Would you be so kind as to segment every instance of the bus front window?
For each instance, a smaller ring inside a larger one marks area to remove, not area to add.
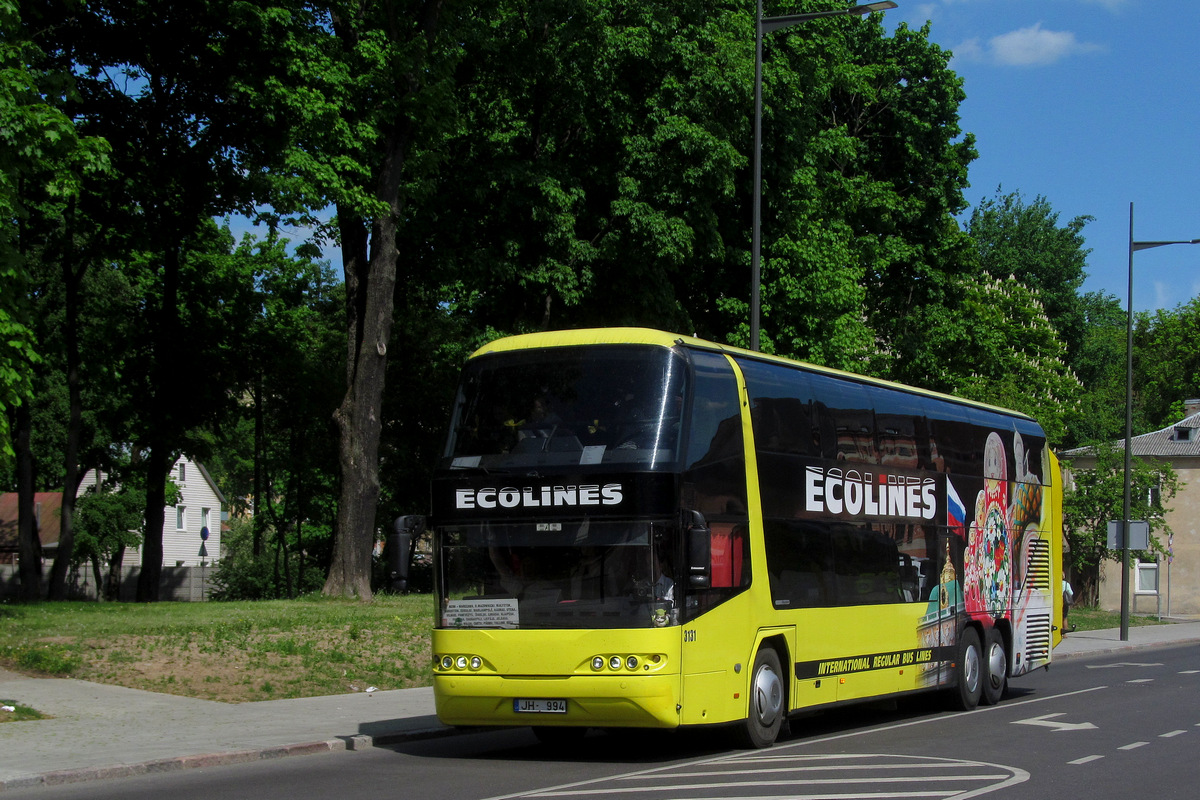
[[[450,436],[441,468],[462,470],[617,464],[650,469],[673,467],[677,455],[685,370],[681,357],[665,349],[632,346],[568,347],[485,355],[468,363],[461,386]]]
[[[587,520],[568,523],[487,524],[448,526],[438,531],[439,560],[439,626],[447,628],[520,628],[524,629],[660,627],[678,622],[674,585],[677,579],[665,524]]]

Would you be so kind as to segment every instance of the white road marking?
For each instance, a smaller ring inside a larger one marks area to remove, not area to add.
[[[1081,765],[1105,758],[1101,755],[1092,755],[1074,760],[1066,763],[1072,765]]]
[[[1053,713],[1037,717],[1014,721],[1010,724],[1016,724],[1042,726],[1052,728],[1056,732],[1096,729],[1097,726],[1089,722],[1074,723],[1060,722],[1055,721],[1051,718],[1063,716],[1063,713]]]

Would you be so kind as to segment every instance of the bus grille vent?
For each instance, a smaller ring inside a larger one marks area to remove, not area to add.
[[[1051,646],[1051,629],[1050,616],[1045,614],[1029,615],[1027,626],[1027,650],[1026,657],[1028,661],[1043,660],[1049,657]]]
[[[1029,560],[1027,578],[1029,586],[1034,589],[1049,590],[1051,586],[1051,562],[1049,544],[1041,539],[1035,539],[1030,543]]]

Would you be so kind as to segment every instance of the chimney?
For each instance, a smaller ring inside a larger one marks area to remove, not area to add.
[[[1185,418],[1190,417],[1200,412],[1200,398],[1193,398],[1184,401],[1184,414]]]

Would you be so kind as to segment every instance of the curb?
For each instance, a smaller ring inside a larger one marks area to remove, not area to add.
[[[1174,641],[1150,643],[1135,643],[1130,641],[1116,642],[1110,645],[1098,647],[1086,651],[1074,652],[1055,653],[1051,666],[1057,661],[1068,661],[1124,653],[1134,651],[1151,651],[1174,647],[1200,644],[1200,638],[1186,638]]]
[[[351,735],[327,740],[225,752],[174,757],[138,763],[99,767],[85,767],[14,778],[0,781],[0,791],[71,784],[100,780],[180,771],[197,768],[240,764],[296,756],[312,755],[337,751],[356,751],[410,741],[445,737],[461,733],[456,728],[439,727],[418,730],[369,735]]]

